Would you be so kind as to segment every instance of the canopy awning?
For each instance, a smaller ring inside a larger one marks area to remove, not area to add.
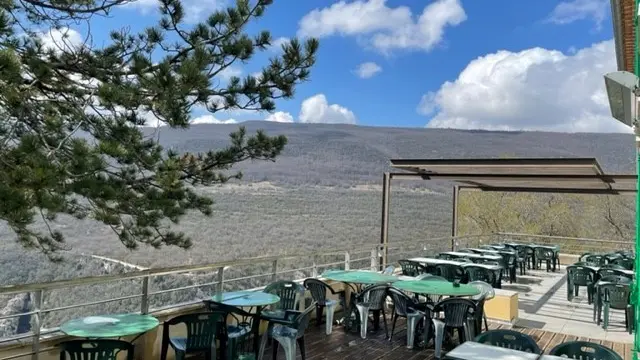
[[[391,160],[391,166],[404,172],[391,174],[391,177],[417,177],[427,180],[442,180],[455,182],[466,188],[474,188],[485,191],[567,192],[572,193],[603,193],[608,194],[635,193],[637,176],[629,174],[605,174],[595,158],[497,158],[495,159],[397,159]]]

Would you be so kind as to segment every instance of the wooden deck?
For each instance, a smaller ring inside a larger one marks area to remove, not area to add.
[[[406,333],[404,324],[398,321],[392,343],[385,339],[383,327],[377,332],[368,334],[367,339],[363,340],[357,334],[346,334],[340,326],[334,326],[332,335],[324,335],[324,324],[317,328],[313,322],[308,329],[305,336],[307,360],[336,359],[400,359],[404,360],[427,359],[436,359],[432,342],[426,349],[417,349],[411,350],[406,348]],[[632,344],[616,343],[606,341],[583,338],[557,333],[541,331],[536,329],[514,328],[533,337],[542,349],[547,352],[556,345],[564,342],[577,340],[588,341],[604,345],[615,350],[626,360],[632,360],[631,352]],[[490,322],[489,329],[510,328],[506,326]],[[269,347],[265,352],[264,360],[271,360],[271,351]],[[278,353],[278,359],[284,359],[284,352],[281,347]],[[297,359],[301,359],[298,349]],[[444,351],[449,350],[445,346]]]

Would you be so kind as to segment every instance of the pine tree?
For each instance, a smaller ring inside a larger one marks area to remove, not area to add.
[[[275,160],[288,141],[284,136],[271,137],[261,131],[249,136],[243,127],[231,134],[229,147],[202,153],[179,153],[162,148],[155,137],[145,136],[140,127],[150,117],[172,128],[188,128],[191,110],[196,106],[205,107],[211,113],[236,109],[274,111],[274,99],[292,97],[297,84],[308,79],[318,46],[317,39],[308,39],[302,44],[295,39],[283,45],[279,55],[270,59],[259,76],[233,77],[221,86],[220,75],[229,66],[250,61],[255,53],[270,48],[273,39],[267,30],[250,37],[245,28],[249,22],[263,15],[271,0],[237,0],[235,7],[215,12],[202,22],[192,25],[185,21],[185,10],[180,0],[160,0],[160,19],[156,25],[136,34],[124,28],[111,31],[109,44],[100,47],[92,44],[88,35],[82,45],[71,42],[69,26],[84,21],[89,25],[94,17],[110,15],[116,8],[128,5],[126,0],[0,0],[0,219],[5,221],[24,246],[37,248],[50,255],[66,247],[63,235],[48,225],[60,214],[69,214],[77,218],[91,218],[110,226],[127,248],[134,249],[142,244],[158,247],[172,245],[188,248],[192,242],[183,234],[172,230],[171,225],[193,210],[211,216],[213,201],[197,191],[197,187],[223,183],[242,174],[231,172],[232,165],[248,159]],[[63,36],[52,46],[44,40],[43,29],[52,29]],[[43,220],[49,231],[35,231],[33,224]]]

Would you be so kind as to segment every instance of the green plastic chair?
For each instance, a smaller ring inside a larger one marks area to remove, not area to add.
[[[588,254],[590,255],[586,255],[579,260],[589,263],[594,263],[598,265],[598,266],[602,266],[606,265],[607,260],[606,256],[598,254]]]
[[[588,303],[592,305],[595,289],[596,279],[597,277],[596,272],[592,269],[587,267],[576,265],[571,265],[566,268],[568,274],[567,279],[567,300],[572,301],[573,297],[579,295],[579,286],[587,286]]]
[[[404,260],[398,260],[398,262],[401,267],[402,271],[402,275],[415,277],[428,272],[425,266],[417,262],[403,259]]]
[[[494,271],[493,271],[481,266],[470,265],[465,267],[464,268],[467,280],[470,282],[477,281],[481,281],[490,284],[495,287],[499,287]]]
[[[618,265],[628,270],[633,270],[635,265],[635,259],[626,257],[620,257],[622,258],[617,258],[612,261],[612,264]]]
[[[226,318],[225,313],[221,311],[214,311],[216,312],[199,313],[184,315],[173,318],[165,322],[163,326],[163,336],[161,354],[161,360],[166,360],[169,346],[174,350],[176,360],[183,360],[187,355],[196,354],[204,354],[206,359],[215,359],[215,346],[216,336],[220,322]],[[185,324],[187,329],[187,337],[170,337],[170,327],[179,324]]]
[[[604,346],[594,343],[583,341],[574,341],[560,344],[556,346],[550,351],[550,355],[563,357],[564,356],[574,359],[589,360],[623,360],[621,356],[612,350]]]
[[[60,360],[64,360],[68,359],[72,360],[79,359],[106,360],[116,360],[121,351],[125,351],[127,353],[126,360],[134,360],[134,345],[128,342],[120,340],[100,340],[75,340],[63,342],[59,344],[61,350],[60,355]]]
[[[623,310],[625,311],[625,323],[627,331],[631,334],[632,333],[633,311],[632,305],[630,303],[630,284],[622,284],[618,283],[616,284],[610,283],[612,284],[603,284],[599,286],[600,290],[604,293],[602,307],[603,305],[603,312],[604,322],[603,327],[606,331],[609,323],[609,313],[610,309]]]
[[[278,344],[285,348],[285,360],[296,360],[296,344],[300,347],[300,351],[302,360],[306,360],[306,353],[304,337],[305,331],[309,324],[311,312],[317,307],[314,302],[303,311],[287,310],[283,318],[268,318],[269,326],[261,344],[261,353],[264,352],[267,337],[271,337],[278,342],[272,345],[272,359],[277,359]]]
[[[279,302],[269,307],[269,309],[261,312],[266,316],[272,318],[278,317],[282,318],[287,310],[299,310],[299,302],[304,297],[305,289],[302,285],[292,281],[286,281],[284,280],[275,282],[267,286],[263,291],[264,292],[276,295],[280,298]]]
[[[541,350],[533,338],[517,331],[504,329],[502,330],[491,330],[483,333],[475,338],[475,342],[486,344],[499,347],[537,354],[541,354]]]
[[[436,264],[435,269],[436,267],[436,273],[435,275],[443,277],[449,282],[453,282],[456,280],[461,281],[465,278],[465,274],[463,268],[458,265],[444,263],[442,264]]]
[[[243,359],[252,356],[256,355],[253,346],[252,330],[254,321],[259,321],[255,314],[250,313],[237,307],[205,300],[205,304],[210,312],[221,312],[226,315],[221,320],[217,332],[216,337],[220,345],[216,350],[218,356],[225,358],[223,354],[226,354],[226,359],[231,360]]]

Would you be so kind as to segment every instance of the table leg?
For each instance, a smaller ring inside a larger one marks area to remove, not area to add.
[[[259,333],[261,321],[261,316],[262,306],[256,306],[256,316],[255,320],[252,325],[253,329],[252,330],[254,334],[254,351],[257,359],[260,359],[262,355],[261,351],[261,340],[259,336]],[[264,334],[265,341],[268,334]],[[267,333],[268,331],[270,329],[267,329]]]
[[[531,256],[532,262],[532,269],[535,270],[539,267],[537,267],[537,262],[535,254],[535,252],[534,250]]]

